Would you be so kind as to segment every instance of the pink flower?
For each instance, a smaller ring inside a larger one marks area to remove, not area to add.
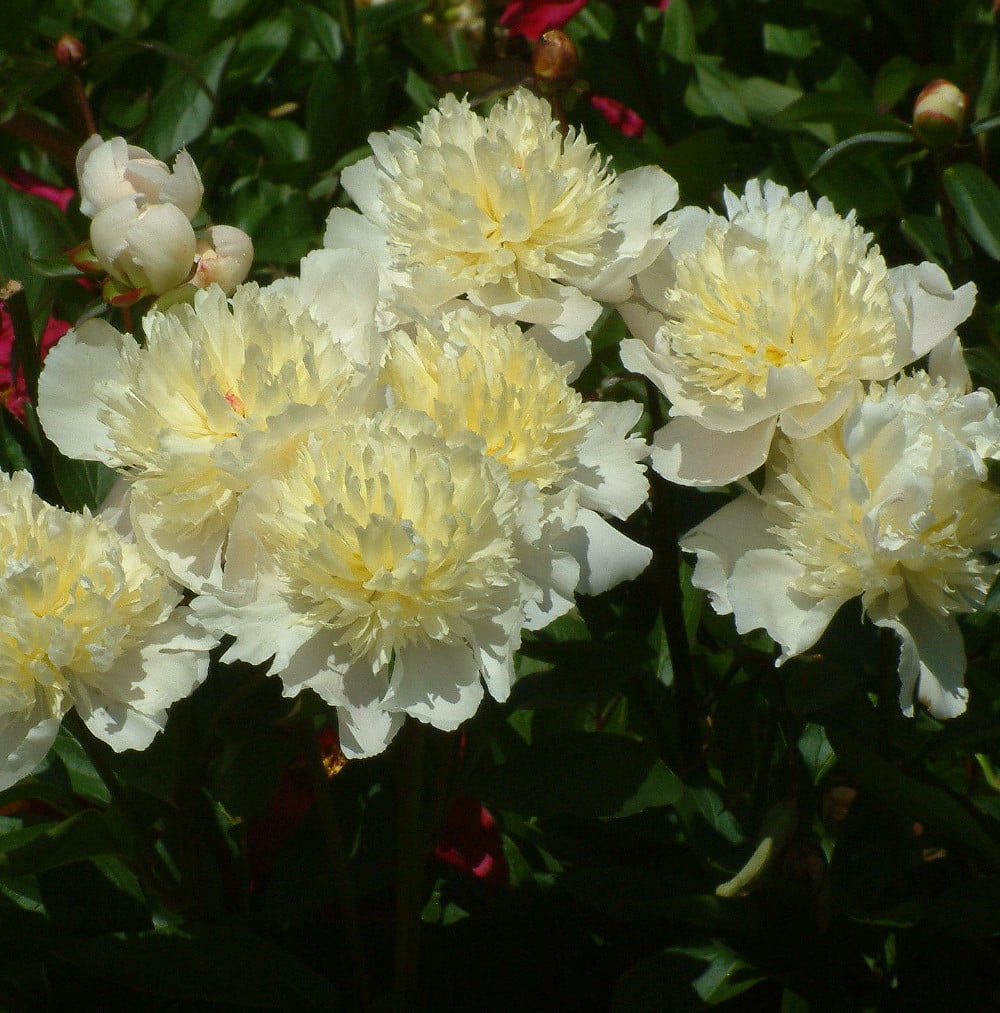
[[[23,371],[18,367],[16,378],[11,374],[11,360],[14,337],[14,330],[8,313],[4,305],[0,302],[0,402],[12,413],[23,420],[24,403],[27,399],[27,391]],[[70,328],[70,324],[51,316],[45,326],[40,345],[40,354],[43,359],[47,353]]]
[[[553,29],[560,29],[586,5],[587,0],[512,0],[500,16],[500,24],[507,28],[512,35],[521,35],[536,42],[544,32]],[[670,0],[648,0],[649,4],[656,4],[662,11],[668,8]]]
[[[58,187],[46,182],[27,171],[16,167],[8,172],[0,171],[0,176],[16,189],[26,193],[46,199],[56,204],[61,211],[65,212],[70,202],[76,195],[75,189],[71,187]]]
[[[616,99],[601,95],[591,94],[589,98],[590,103],[604,118],[611,125],[628,137],[641,139],[645,130],[645,122],[641,116],[633,110]]]
[[[513,0],[502,13],[499,22],[513,35],[522,35],[533,41],[537,41],[543,33],[552,29],[560,29],[586,5],[587,0]]]
[[[455,798],[449,813],[439,842],[434,851],[435,857],[456,869],[479,879],[504,887],[509,886],[509,870],[502,848],[502,839],[493,816],[479,801],[467,794]]]

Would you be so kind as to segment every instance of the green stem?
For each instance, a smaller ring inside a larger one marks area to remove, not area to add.
[[[318,737],[311,719],[303,719],[300,725],[300,738],[303,745],[330,868],[338,901],[343,928],[353,971],[355,986],[362,1011],[370,1010],[372,1002],[372,991],[365,944],[353,883],[351,878],[347,848],[333,801]]]
[[[340,23],[346,45],[352,49],[355,47],[357,35],[357,13],[355,0],[341,0],[340,8],[341,10]]]
[[[63,723],[81,746],[110,795],[131,829],[139,860],[133,863],[139,877],[155,897],[171,909],[176,909],[176,881],[153,843],[149,827],[130,800],[106,758],[103,744],[96,740],[76,711],[71,709],[63,719]]]
[[[420,937],[420,920],[425,852],[421,821],[426,730],[422,723],[408,717],[399,735],[398,767],[397,834],[397,903],[395,977],[395,990],[404,1008],[416,1008],[419,997]]]
[[[676,708],[676,728],[679,757],[682,767],[689,770],[701,766],[701,733],[699,723],[699,709],[690,649],[684,623],[676,511],[673,490],[670,484],[654,473],[651,477],[651,496],[654,527],[654,545],[655,573],[659,587],[663,625],[671,660]],[[648,404],[654,432],[662,427],[664,420],[657,388],[647,379]]]

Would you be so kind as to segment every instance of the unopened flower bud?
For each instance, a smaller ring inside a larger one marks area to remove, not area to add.
[[[58,64],[69,67],[79,67],[85,59],[85,48],[82,42],[76,37],[66,32],[57,40],[54,46],[54,54]]]
[[[557,30],[549,30],[540,37],[534,49],[532,68],[536,78],[541,82],[554,83],[562,83],[570,81],[576,76],[579,60],[575,44],[564,32]]]
[[[190,220],[196,215],[201,205],[203,188],[199,172],[193,160],[185,150],[177,153],[172,169],[144,149],[127,143],[122,136],[105,141],[95,134],[86,141],[77,154],[76,167],[80,183],[81,211],[89,217],[95,217],[98,213],[124,198],[133,198],[139,207],[149,204],[173,204]]]
[[[98,260],[111,277],[125,286],[143,289],[156,296],[184,282],[192,271],[196,249],[194,232],[183,211],[173,204],[149,204],[140,208],[133,199],[125,198],[100,211],[95,217],[91,227],[91,245]]]
[[[227,295],[231,295],[248,274],[253,260],[253,244],[249,236],[239,228],[218,224],[207,229],[197,243],[195,259],[195,272],[191,280],[196,287],[204,288],[214,283],[219,285]]]
[[[952,83],[944,79],[937,79],[925,86],[916,99],[913,112],[913,126],[918,139],[930,147],[940,147],[952,144],[960,137],[964,128],[968,104],[968,96]]]

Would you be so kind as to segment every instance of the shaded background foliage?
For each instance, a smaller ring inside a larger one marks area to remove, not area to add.
[[[812,654],[776,670],[767,636],[736,637],[731,620],[713,615],[677,557],[674,537],[723,503],[719,492],[671,491],[656,480],[651,504],[628,527],[658,555],[642,579],[581,606],[525,643],[511,701],[485,704],[459,736],[429,735],[422,837],[404,842],[424,874],[421,1003],[426,1009],[725,1010],[983,1010],[1000,1006],[996,975],[1000,926],[1000,629],[993,606],[965,621],[970,709],[949,723],[898,714],[894,649],[846,607]],[[168,730],[143,754],[114,755],[69,725],[37,774],[0,796],[0,1003],[7,1009],[196,1010],[354,1008],[357,951],[338,909],[338,874],[352,881],[378,1009],[415,1008],[391,992],[398,809],[406,794],[407,736],[381,757],[343,765],[321,704],[307,698],[293,709],[259,670],[217,664],[207,684],[173,710]],[[996,14],[988,0],[672,0],[663,11],[640,0],[590,1],[566,26],[582,57],[569,114],[621,169],[659,163],[680,181],[682,202],[719,206],[722,189],[759,174],[827,198],[872,230],[890,264],[929,258],[980,289],[978,308],[963,333],[976,381],[1000,390],[1000,191],[995,187],[1000,47]],[[530,78],[530,42],[491,31],[504,5],[484,3],[485,27],[464,34],[447,19],[448,3],[402,0],[354,11],[333,0],[276,5],[259,0],[6,0],[0,26],[0,168],[72,186],[72,155],[89,130],[74,95],[84,88],[102,134],[123,133],[161,158],[186,145],[201,168],[214,217],[249,231],[257,247],[256,280],[281,276],[318,243],[329,207],[345,203],[338,171],[364,155],[367,133],[417,121],[445,88],[485,95]],[[0,180],[0,275],[22,281],[36,339],[52,313],[69,322],[101,308],[60,254],[87,233],[77,204],[66,214]],[[100,503],[110,478],[100,466],[62,460],[39,432],[29,404],[23,422],[4,408],[0,465],[31,468],[45,497],[73,508]],[[929,152],[907,126],[916,91],[941,76],[970,92],[973,126],[954,147]],[[665,409],[617,360],[623,324],[609,312],[594,335],[595,358],[579,382],[584,392],[647,400],[651,427]],[[586,99],[595,94],[623,102],[646,124],[642,136],[624,136]],[[55,62],[52,45],[66,31],[81,39],[88,57],[78,69]],[[329,813],[336,812],[350,859],[346,871],[329,858]],[[38,357],[22,326],[14,352],[30,387]]]

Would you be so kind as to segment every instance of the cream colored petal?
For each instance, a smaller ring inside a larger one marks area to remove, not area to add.
[[[597,514],[590,510],[579,510],[574,533],[573,549],[580,566],[579,590],[588,594],[600,594],[626,580],[634,579],[647,567],[652,558],[652,551],[624,535]]]
[[[682,485],[703,486],[723,486],[747,475],[763,464],[767,457],[775,427],[775,419],[767,419],[741,432],[727,433],[713,431],[700,425],[693,419],[675,418],[655,434],[650,456],[653,468],[666,479]]]
[[[103,406],[102,393],[110,389],[122,389],[124,385],[123,356],[127,350],[138,349],[135,340],[129,335],[123,335],[103,320],[92,319],[66,334],[47,356],[39,380],[39,417],[47,436],[66,456],[81,460],[97,460],[114,467],[121,465],[106,425],[98,419]]]

